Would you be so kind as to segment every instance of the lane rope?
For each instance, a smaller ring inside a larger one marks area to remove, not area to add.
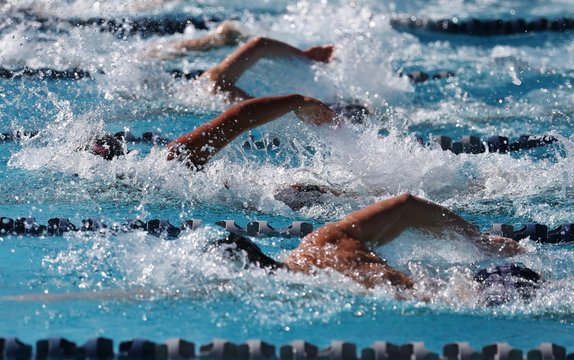
[[[59,337],[41,339],[36,342],[35,351],[33,346],[25,343],[14,337],[0,338],[0,355],[7,359],[30,360],[34,358],[38,360],[69,358],[80,360],[90,359],[95,360],[118,359],[129,360],[181,360],[204,359],[221,360],[225,359],[242,360],[256,359],[265,360],[325,359],[336,360],[374,360],[378,359],[397,360],[466,360],[470,359],[499,360],[533,359],[560,360],[572,359],[574,354],[567,354],[565,347],[552,343],[542,343],[536,348],[525,352],[504,342],[500,342],[484,346],[481,350],[475,350],[466,342],[449,343],[444,345],[442,356],[427,349],[423,342],[412,342],[401,345],[376,340],[371,346],[360,349],[355,343],[336,340],[332,341],[325,349],[303,340],[296,340],[281,346],[277,352],[276,346],[259,339],[248,340],[244,343],[238,344],[222,339],[214,339],[211,343],[199,345],[197,349],[195,343],[179,338],[169,339],[163,343],[158,343],[142,338],[137,338],[120,342],[116,354],[113,340],[105,337],[90,338],[82,345],[78,346],[75,342]]]
[[[89,71],[78,68],[72,68],[60,70],[51,68],[35,68],[27,67],[12,69],[0,67],[0,78],[11,79],[21,79],[25,78],[39,80],[79,80],[94,79],[92,75]],[[408,73],[399,73],[399,77],[407,76],[411,82],[417,84],[426,82],[430,80],[438,80],[447,79],[455,76],[454,72],[448,71],[439,71],[432,74],[422,71],[415,71]],[[165,72],[171,75],[174,79],[191,80],[198,78],[205,71],[200,69],[185,71],[178,69],[170,69]],[[105,74],[104,70],[99,70],[97,74]]]
[[[393,18],[390,22],[392,27],[398,30],[413,31],[421,31],[484,37],[495,36],[501,36],[519,34],[525,34],[533,32],[565,32],[574,29],[574,18],[561,17],[553,19],[542,17],[530,20],[526,20],[521,18],[515,19],[479,19],[473,18],[461,20],[456,18],[435,20],[429,19],[425,17],[409,16],[400,16]]]
[[[526,135],[522,134],[516,141],[510,142],[507,137],[498,135],[490,136],[485,141],[476,136],[469,135],[461,137],[459,141],[453,141],[449,136],[434,136],[430,142],[439,144],[442,150],[450,151],[458,155],[462,153],[471,154],[479,154],[487,152],[507,153],[547,146],[557,143],[558,139],[550,135]],[[423,142],[422,138],[419,138],[419,142]]]
[[[180,226],[176,226],[166,219],[153,219],[146,221],[138,219],[128,219],[123,223],[106,224],[102,219],[94,218],[87,218],[83,220],[81,226],[74,225],[68,218],[63,217],[49,218],[47,225],[39,224],[33,216],[16,218],[0,217],[0,236],[61,236],[69,232],[124,233],[137,230],[146,232],[151,235],[173,239],[179,237],[183,231],[196,229],[205,223],[199,219],[192,219],[181,222]],[[240,235],[246,235],[258,237],[264,236],[283,237],[303,237],[312,232],[314,228],[312,223],[301,221],[293,221],[288,227],[279,229],[274,227],[266,221],[251,221],[244,227],[240,225],[234,220],[221,220],[214,223],[228,231]]]
[[[146,221],[138,219],[128,219],[123,223],[114,223],[107,225],[102,219],[94,218],[87,218],[82,221],[82,226],[77,226],[71,223],[69,219],[64,217],[49,218],[47,225],[39,224],[34,217],[22,217],[18,218],[0,217],[0,236],[17,236],[21,235],[32,236],[61,236],[68,232],[78,232],[123,233],[136,230],[144,231],[151,235],[169,238],[177,238],[184,230],[195,230],[205,223],[199,219],[184,220],[179,226],[175,226],[168,219],[154,219]],[[528,238],[539,243],[550,244],[574,242],[574,223],[564,223],[553,229],[549,229],[547,225],[535,223],[528,223],[515,230],[513,226],[508,224],[493,224],[486,234],[501,236],[513,239],[517,241]],[[214,223],[230,232],[240,235],[246,235],[258,237],[303,237],[315,230],[312,223],[301,221],[293,221],[287,228],[277,229],[267,221],[251,221],[244,227],[240,225],[234,220],[221,220]]]
[[[506,153],[527,150],[539,147],[549,146],[558,142],[558,139],[550,135],[529,135],[523,134],[517,139],[511,142],[508,137],[497,135],[491,136],[485,139],[470,135],[462,136],[459,141],[455,141],[450,137],[442,135],[435,136],[425,145],[438,144],[443,151],[450,151],[458,155],[463,153],[470,154],[479,154],[487,152]],[[163,137],[156,132],[143,132],[141,136],[134,135],[130,130],[116,132],[113,136],[119,140],[131,144],[140,144],[165,145],[172,140]],[[245,140],[241,147],[247,150],[274,150],[280,147],[283,143],[280,138],[276,137],[269,139],[264,138],[256,139],[253,135],[249,135],[248,140]],[[10,132],[8,131],[0,132],[0,142],[11,142],[33,137],[39,135],[38,131],[29,131],[17,130]],[[424,145],[426,141],[421,137],[417,135],[417,140]]]
[[[193,27],[199,30],[209,30],[208,23],[213,22],[220,22],[223,20],[216,16],[208,16],[170,15],[154,17],[118,18],[102,18],[98,17],[88,18],[74,18],[44,17],[28,11],[21,11],[19,14],[5,19],[3,23],[4,27],[18,24],[34,22],[40,25],[37,30],[40,31],[63,31],[62,23],[72,27],[82,28],[87,27],[94,28],[101,32],[107,32],[121,38],[138,35],[143,37],[171,35],[178,33],[184,33],[187,27]]]

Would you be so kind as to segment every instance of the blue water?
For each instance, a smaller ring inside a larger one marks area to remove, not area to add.
[[[501,17],[574,16],[570,1],[514,1],[496,5],[482,1],[411,1],[398,3],[373,1],[253,1],[242,5],[232,1],[47,1],[6,2],[0,9],[4,18],[25,8],[46,16],[94,17],[153,16],[187,13],[238,19],[248,34],[272,36],[303,48],[324,43],[336,43],[335,59],[329,64],[312,65],[296,60],[267,60],[257,64],[238,84],[255,96],[299,92],[328,102],[356,100],[374,112],[361,126],[346,122],[337,129],[302,125],[292,114],[252,132],[255,139],[281,138],[281,145],[274,152],[243,149],[246,133],[218,155],[203,173],[191,173],[178,163],[166,162],[162,146],[130,145],[135,151],[112,163],[78,150],[96,131],[151,131],[171,139],[218,115],[229,104],[208,92],[203,83],[172,80],[163,69],[204,69],[220,61],[232,48],[163,61],[147,57],[148,48],[167,39],[158,37],[121,39],[90,28],[67,28],[58,32],[39,31],[33,22],[0,28],[0,65],[10,68],[29,67],[84,68],[96,78],[74,82],[0,79],[0,132],[40,130],[39,136],[16,143],[0,143],[0,217],[34,216],[43,225],[52,217],[68,217],[76,225],[89,216],[111,223],[132,219],[168,218],[174,223],[197,217],[209,225],[220,219],[234,219],[242,226],[257,218],[280,228],[300,219],[320,226],[373,202],[407,191],[445,205],[487,230],[493,222],[519,225],[532,220],[552,227],[574,220],[573,112],[574,33],[549,33],[486,39],[430,34],[419,36],[396,31],[389,26],[390,16],[406,13],[434,17]],[[541,245],[525,239],[526,254],[512,258],[540,272],[546,280],[532,302],[516,301],[494,308],[484,306],[471,274],[481,267],[498,262],[457,239],[437,239],[411,231],[378,251],[390,264],[413,275],[418,284],[406,300],[396,300],[393,288],[365,289],[328,270],[315,276],[241,269],[214,251],[205,252],[205,244],[224,233],[214,226],[206,226],[170,241],[135,232],[120,234],[68,234],[63,237],[5,237],[0,239],[0,334],[16,336],[29,343],[46,336],[64,336],[80,343],[98,334],[120,341],[139,336],[158,341],[177,336],[202,344],[221,337],[237,342],[257,337],[278,345],[302,338],[323,347],[334,339],[351,341],[363,348],[378,339],[398,343],[421,341],[438,353],[447,342],[468,341],[475,349],[500,340],[526,350],[550,340],[574,351],[574,247],[570,245]],[[522,134],[552,134],[561,140],[550,147],[512,154],[457,155],[417,143],[414,133],[426,139],[437,134],[453,137],[503,135],[515,140]],[[332,186],[345,194],[324,197],[323,203],[293,211],[272,194],[295,182]],[[280,259],[298,244],[298,239],[255,238],[266,252]],[[398,72],[453,70],[454,78],[412,85]],[[204,31],[190,29],[189,33],[169,36],[170,40],[204,35]]]

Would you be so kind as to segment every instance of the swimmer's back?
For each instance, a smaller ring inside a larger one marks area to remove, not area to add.
[[[370,288],[378,285],[387,284],[412,287],[412,280],[404,274],[394,269],[367,247],[364,242],[350,235],[345,230],[347,222],[343,221],[328,224],[303,238],[298,248],[293,251],[285,262],[289,269],[296,271],[309,272],[316,268],[330,268],[337,271]]]

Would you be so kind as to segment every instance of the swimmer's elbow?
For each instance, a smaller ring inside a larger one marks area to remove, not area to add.
[[[417,197],[411,194],[411,193],[406,192],[397,196],[396,198],[400,204],[408,204],[419,201],[421,200]]]
[[[245,45],[255,47],[259,46],[263,46],[267,44],[267,42],[271,39],[261,36],[257,36],[248,41],[249,42]]]

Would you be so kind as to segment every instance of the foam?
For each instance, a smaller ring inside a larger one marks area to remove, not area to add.
[[[264,137],[280,136],[283,145],[274,153],[257,155],[242,148],[242,137],[218,154],[203,172],[191,172],[179,163],[165,161],[166,150],[154,147],[146,157],[136,152],[109,162],[80,150],[93,135],[121,121],[121,110],[155,110],[183,106],[195,122],[198,115],[221,112],[229,105],[221,95],[212,95],[209,81],[176,82],[161,72],[161,65],[144,56],[150,44],[159,39],[121,41],[110,34],[70,28],[69,34],[40,39],[33,29],[22,25],[2,31],[0,56],[10,65],[66,67],[86,64],[96,81],[81,85],[101,95],[94,109],[73,110],[73,102],[60,100],[44,86],[38,93],[39,103],[54,105],[54,113],[42,110],[47,124],[38,137],[26,141],[10,155],[9,168],[52,175],[79,175],[73,192],[88,188],[99,190],[92,203],[138,199],[129,212],[144,218],[149,215],[149,204],[161,201],[182,206],[183,211],[255,211],[263,216],[298,216],[319,222],[334,221],[365,205],[408,191],[480,219],[503,215],[515,221],[527,219],[549,224],[572,220],[573,140],[569,135],[573,98],[564,69],[572,69],[572,42],[564,39],[560,46],[511,44],[479,48],[441,41],[428,44],[388,27],[390,13],[415,8],[434,16],[438,10],[463,15],[485,10],[487,3],[415,2],[391,5],[373,1],[359,6],[347,1],[323,3],[300,1],[285,7],[283,15],[257,17],[245,14],[247,32],[276,37],[302,47],[331,43],[338,45],[332,64],[310,64],[299,61],[262,61],[240,83],[255,94],[270,95],[293,91],[311,94],[325,100],[358,99],[376,112],[361,127],[345,123],[337,128],[308,126],[291,115],[254,131]],[[393,265],[412,274],[418,284],[413,291],[399,294],[389,286],[368,290],[331,271],[320,271],[314,276],[281,272],[270,278],[263,270],[242,270],[203,248],[206,241],[222,233],[209,227],[174,242],[161,241],[137,232],[114,237],[68,235],[62,247],[45,256],[43,265],[52,274],[75,280],[80,290],[149,288],[158,299],[194,299],[209,304],[210,314],[216,317],[218,301],[227,297],[243,301],[258,324],[286,325],[330,320],[359,311],[376,320],[376,310],[391,310],[405,314],[446,312],[502,317],[561,318],[572,323],[571,248],[549,249],[526,242],[529,252],[516,258],[551,279],[530,303],[517,301],[495,310],[483,307],[471,277],[474,269],[497,261],[486,258],[459,238],[438,239],[410,231],[395,242],[377,251]],[[409,133],[409,127],[431,125],[462,128],[513,136],[529,130],[548,129],[560,138],[560,150],[548,157],[522,156],[518,158],[503,154],[457,155],[421,145]],[[41,13],[61,15],[63,7],[70,16],[117,15],[159,11],[160,1],[105,2],[95,9],[95,3],[83,1],[24,2]],[[294,212],[272,195],[292,183],[309,183],[336,188],[342,195],[325,195],[325,202]],[[426,84],[417,89],[396,73],[409,66],[427,69],[454,65],[457,77],[440,84]],[[232,49],[225,49],[218,53],[174,62],[192,68],[207,68]],[[506,85],[524,92],[490,98],[490,90]],[[30,197],[35,201],[57,201],[73,195],[60,192]],[[213,1],[199,4],[208,7],[232,7],[229,1]],[[553,80],[538,87],[525,87],[554,72]],[[285,71],[274,78],[281,86],[271,85],[265,73]],[[258,1],[252,7],[277,9],[279,5]],[[537,4],[525,14],[545,12],[545,5]],[[276,246],[273,255],[284,257],[283,248]],[[185,3],[175,2],[172,8],[189,8]],[[380,127],[387,129],[389,135],[379,136]],[[547,199],[555,199],[559,206],[549,205]],[[403,304],[396,296],[407,299]]]

